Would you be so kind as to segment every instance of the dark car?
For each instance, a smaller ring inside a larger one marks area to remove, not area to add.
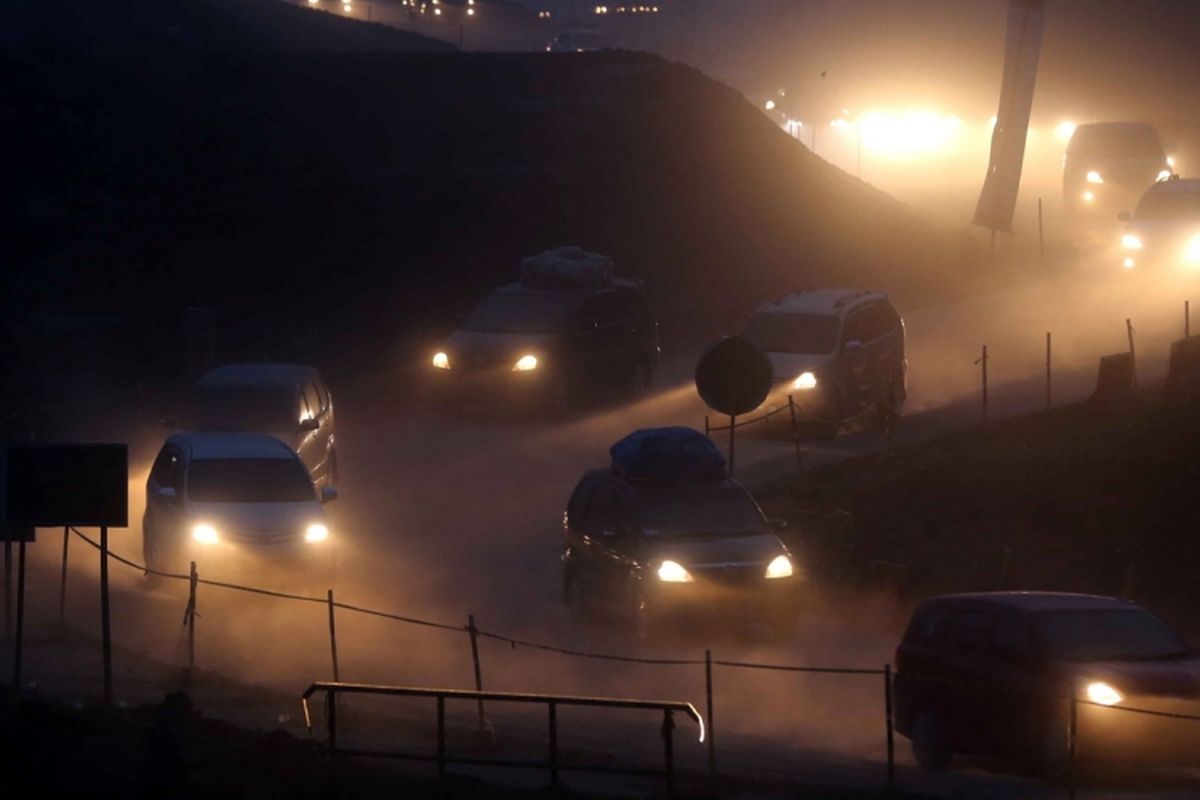
[[[911,739],[916,760],[925,768],[945,768],[954,754],[999,755],[1031,760],[1047,776],[1062,777],[1068,762],[1070,698],[1077,698],[1077,756],[1086,760],[1127,759],[1162,764],[1198,762],[1200,727],[1170,726],[1172,721],[1120,709],[1131,708],[1197,715],[1200,711],[1200,657],[1163,621],[1133,602],[1098,596],[1058,593],[1000,592],[944,596],[926,601],[916,609],[895,658],[896,730]]]
[[[674,622],[716,619],[723,615],[742,620],[762,620],[775,636],[784,635],[794,626],[803,571],[769,524],[756,502],[742,486],[727,477],[674,480],[636,478],[611,468],[588,470],[572,493],[564,518],[564,602],[575,615],[598,610],[630,621],[640,637]]]
[[[657,367],[659,352],[657,324],[641,283],[602,272],[582,275],[527,273],[520,282],[503,286],[484,298],[456,331],[449,336],[432,357],[430,369],[441,399],[484,402],[515,400],[561,412],[593,396],[619,394],[636,397],[648,390]],[[583,258],[604,258],[585,253]]]
[[[1173,169],[1158,132],[1152,125],[1142,122],[1104,122],[1080,125],[1073,132],[1064,157],[1063,184],[1064,201],[1069,212],[1109,219],[1114,213],[1128,209],[1150,185],[1171,175]]]
[[[864,290],[827,288],[801,290],[761,306],[745,325],[742,335],[766,354],[774,370],[774,387],[763,404],[768,407],[786,405],[789,394],[793,399],[798,420],[814,433],[834,434],[894,420],[901,413],[906,396],[907,365],[904,322],[886,294]]]

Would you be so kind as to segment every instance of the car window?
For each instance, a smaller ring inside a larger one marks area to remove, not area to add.
[[[298,406],[294,390],[286,388],[239,385],[218,385],[197,388],[190,399],[186,425],[195,430],[254,431],[292,430],[304,410]]]
[[[1186,220],[1195,222],[1200,219],[1200,194],[1158,191],[1150,192],[1143,196],[1135,211],[1135,218],[1145,220],[1180,221]]]
[[[626,321],[632,316],[631,310],[627,301],[616,291],[606,291],[593,296],[584,304],[580,314],[585,318],[590,317],[594,319],[598,326],[602,327]]]
[[[757,313],[747,324],[741,335],[763,351],[772,352],[810,354],[826,354],[836,350],[840,320],[837,316],[825,314],[787,313]]]
[[[671,537],[752,534],[764,532],[765,523],[762,513],[743,490],[726,486],[639,491],[636,503],[640,527],[646,536]]]
[[[311,418],[316,416],[320,413],[321,405],[314,385],[310,382],[303,385],[302,390],[303,402],[307,411],[307,417]]]
[[[1140,608],[1126,609],[1041,612],[1035,615],[1035,624],[1050,653],[1059,658],[1072,661],[1123,660],[1150,660],[1190,655],[1190,649],[1184,640],[1156,616]]]
[[[587,518],[588,508],[588,503],[596,485],[594,481],[582,481],[573,493],[568,503],[568,514],[571,521],[576,522],[581,521]]]
[[[328,408],[328,396],[325,388],[320,381],[313,381],[312,386],[317,398],[320,413],[324,413]]]
[[[855,311],[849,316],[845,325],[842,338],[843,342],[857,341],[863,343],[870,342],[872,327],[869,317],[869,307]]]
[[[994,616],[989,612],[971,609],[955,609],[951,615],[949,633],[949,640],[952,647],[957,650],[966,651],[983,651],[989,640]]]
[[[991,631],[991,643],[993,651],[999,656],[1015,659],[1027,658],[1033,654],[1034,648],[1033,632],[1029,623],[1023,618],[1014,614],[1006,614],[996,619]]]
[[[193,502],[231,503],[286,503],[311,501],[315,499],[312,481],[306,469],[298,460],[290,458],[242,458],[238,459],[205,459],[193,461],[188,470],[188,495]]]
[[[881,303],[874,303],[854,312],[847,321],[846,330],[844,341],[857,340],[865,344],[881,337],[890,332],[898,320],[894,313],[885,305]]]
[[[586,516],[593,523],[606,530],[615,530],[618,522],[619,496],[615,488],[604,484],[598,484],[592,493],[588,501]]]
[[[151,473],[151,478],[157,486],[172,488],[179,492],[181,488],[181,482],[182,473],[178,451],[173,447],[166,447],[161,451],[154,464]]]
[[[561,330],[579,296],[564,292],[528,290],[503,290],[495,292],[482,300],[463,323],[462,329],[466,331],[501,333],[549,333]]]
[[[929,645],[945,638],[947,623],[950,617],[950,611],[944,606],[935,606],[935,607],[920,611],[915,615],[905,635],[905,641],[912,644]]]

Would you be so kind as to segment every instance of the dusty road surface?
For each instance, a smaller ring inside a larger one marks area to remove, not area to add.
[[[616,623],[574,624],[562,610],[559,560],[563,504],[582,470],[606,463],[608,445],[634,428],[666,424],[703,425],[704,409],[688,380],[695,354],[668,352],[656,393],[632,406],[595,408],[558,423],[476,410],[463,414],[438,413],[419,400],[412,375],[385,375],[352,389],[333,386],[339,421],[340,499],[330,508],[339,561],[335,590],[338,601],[442,623],[446,630],[338,611],[340,678],[352,681],[466,687],[473,683],[466,615],[488,633],[588,652],[691,662],[683,664],[627,663],[565,655],[484,637],[479,644],[484,684],[492,689],[689,699],[704,711],[704,650],[725,661],[881,669],[892,657],[902,619],[871,597],[850,606],[813,608],[801,617],[794,640],[771,644],[752,624],[643,644]],[[1053,331],[1053,402],[1079,401],[1090,392],[1099,355],[1128,348],[1126,318],[1133,321],[1142,384],[1162,379],[1168,342],[1182,335],[1184,302],[1197,285],[1121,274],[1104,264],[954,303],[907,311],[910,396],[898,441],[914,441],[979,420],[979,347],[989,345],[992,415],[999,417],[1044,405],[1045,331]],[[883,680],[877,676],[799,674],[716,667],[714,722],[720,766],[731,773],[802,782],[873,786],[884,780]],[[331,675],[325,606],[201,586],[197,635],[198,658],[203,668],[275,690],[293,691]],[[186,653],[180,621],[187,592],[182,581],[151,586],[133,569],[113,566],[117,641],[165,662],[178,662]],[[983,763],[932,776],[914,768],[906,741],[897,740],[901,786],[959,797],[1058,797],[1063,792]],[[560,722],[569,747],[655,763],[660,753],[657,720],[581,712]],[[46,533],[31,551],[31,632],[47,627],[56,613],[60,537]],[[131,529],[112,534],[113,550],[141,562],[140,522],[146,470],[163,433],[142,427],[130,466]],[[784,437],[749,436],[739,442],[738,473],[752,483],[796,469],[793,445]],[[1200,779],[1188,772],[1108,779],[1087,797],[1196,796]],[[96,619],[94,551],[77,541],[72,544],[68,621],[89,630]],[[491,707],[488,717],[502,742],[540,741],[542,719]],[[864,434],[804,448],[806,466],[844,458],[882,446],[877,434]],[[688,722],[680,722],[678,754],[683,769],[703,771],[707,754]],[[264,573],[249,578],[255,585],[323,598],[326,586],[298,585]],[[201,577],[223,578],[222,563],[199,563]],[[394,713],[428,719],[428,709],[400,704]]]

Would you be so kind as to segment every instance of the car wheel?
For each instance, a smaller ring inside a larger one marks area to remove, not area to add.
[[[1043,723],[1036,742],[1035,765],[1040,777],[1053,782],[1062,782],[1068,778],[1071,768],[1068,722],[1060,717],[1052,716]]]
[[[949,764],[953,754],[947,742],[944,727],[935,713],[923,707],[917,711],[913,721],[911,740],[914,757],[922,768],[933,770],[944,770]]]

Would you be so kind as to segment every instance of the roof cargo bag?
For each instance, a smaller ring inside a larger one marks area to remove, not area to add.
[[[562,246],[522,260],[520,280],[523,285],[535,287],[574,289],[579,288],[600,288],[610,285],[613,279],[613,263],[611,257],[583,250],[577,246]]]
[[[708,437],[690,428],[677,426],[637,430],[615,443],[610,449],[613,470],[632,478],[686,482],[722,479],[725,474],[725,459]]]

